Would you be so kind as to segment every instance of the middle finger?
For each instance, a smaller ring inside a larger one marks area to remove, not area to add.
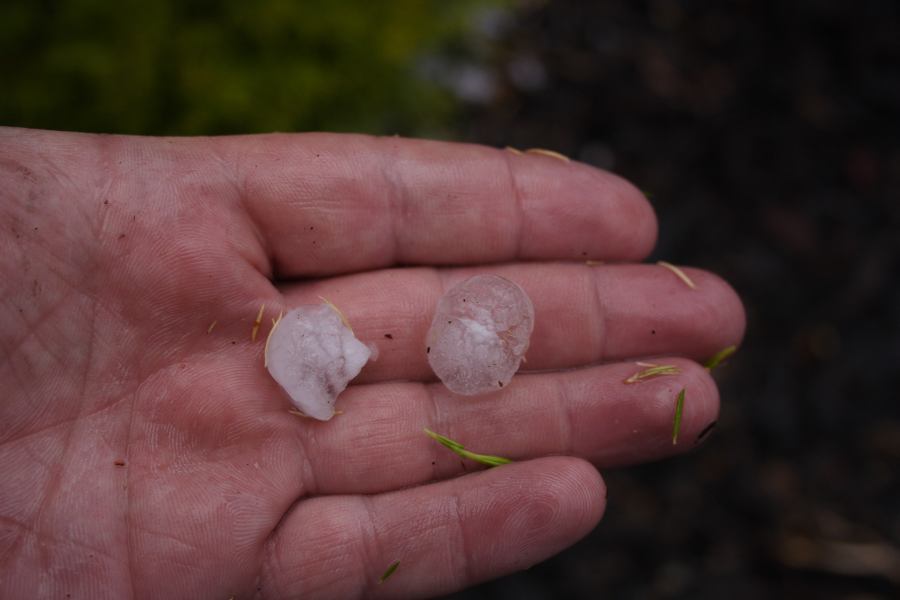
[[[283,287],[285,307],[321,303],[320,297],[329,299],[344,313],[358,338],[379,348],[379,359],[369,362],[354,384],[394,380],[429,381],[436,379],[427,363],[425,339],[438,300],[446,289],[474,274],[493,273],[507,278],[524,287],[535,307],[535,326],[523,370],[550,370],[574,368],[601,362],[673,353],[700,361],[729,345],[738,343],[743,335],[744,319],[742,304],[732,289],[718,277],[702,270],[684,269],[697,287],[693,290],[668,270],[656,265],[622,265],[592,266],[573,264],[519,263],[477,268],[436,269],[420,268],[383,270],[303,283],[288,284]]]

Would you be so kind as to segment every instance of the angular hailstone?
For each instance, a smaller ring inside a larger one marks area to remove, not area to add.
[[[304,414],[319,420],[329,420],[334,414],[334,405],[337,397],[360,371],[372,354],[372,350],[357,339],[335,308],[327,304],[315,306],[300,306],[285,314],[274,328],[267,341],[265,352],[266,367],[271,375],[288,394],[293,404]]]
[[[532,303],[522,288],[507,279],[493,275],[478,275],[453,287],[440,299],[427,338],[427,354],[429,363],[436,374],[451,391],[464,395],[473,395],[495,391],[507,385],[518,369],[528,347],[534,323],[534,311]]]

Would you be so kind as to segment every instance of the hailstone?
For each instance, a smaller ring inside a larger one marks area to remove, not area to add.
[[[265,364],[272,377],[287,393],[295,407],[307,416],[327,422],[334,414],[334,405],[338,396],[368,361],[374,350],[359,341],[334,307],[328,304],[314,306],[300,306],[285,314],[273,329],[267,341],[265,352]]]
[[[475,395],[497,390],[507,385],[517,370],[527,350],[534,323],[534,311],[532,303],[522,288],[513,282],[495,275],[479,275],[462,282],[453,287],[439,300],[426,342],[427,357],[433,371],[451,391],[464,395]]]

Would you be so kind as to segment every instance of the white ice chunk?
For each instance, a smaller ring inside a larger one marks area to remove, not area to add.
[[[303,413],[318,420],[329,420],[334,414],[334,405],[337,397],[360,371],[372,354],[371,349],[357,339],[336,310],[327,304],[315,306],[300,306],[284,315],[269,337],[266,348],[266,366],[274,379],[288,394],[293,404]]]
[[[527,350],[534,323],[534,311],[532,303],[522,288],[509,280],[495,275],[478,275],[453,287],[440,299],[428,334],[426,350],[431,367],[444,384],[453,392],[464,395],[473,395],[495,391],[507,385],[517,370]]]

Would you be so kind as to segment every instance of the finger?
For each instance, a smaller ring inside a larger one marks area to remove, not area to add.
[[[603,361],[674,353],[701,361],[727,346],[740,343],[744,329],[744,311],[739,298],[729,286],[714,274],[687,268],[697,287],[692,290],[665,268],[655,265],[625,265],[592,267],[568,264],[520,264],[485,268],[441,270],[411,269],[360,274],[284,288],[286,306],[321,302],[320,295],[335,303],[345,314],[359,339],[379,346],[379,359],[367,365],[357,382],[369,382],[402,379],[425,381],[435,380],[426,357],[426,337],[437,301],[445,289],[474,273],[496,273],[517,282],[526,290],[535,305],[535,327],[523,369],[536,370],[571,368]]]
[[[360,496],[338,496],[315,498],[301,502],[286,516],[270,541],[260,585],[264,597],[292,597],[352,598],[365,596],[415,598],[443,594],[528,567],[566,548],[590,531],[600,519],[605,506],[605,486],[596,471],[581,460],[560,457],[515,464],[437,484],[370,497]],[[400,561],[392,577],[380,585],[379,579],[390,564]]]
[[[652,209],[643,194],[621,178],[585,165],[541,156],[522,155],[475,145],[353,135],[305,134],[224,138],[216,142],[232,167],[248,212],[266,243],[278,277],[323,275],[385,267],[396,264],[470,264],[513,260],[594,258],[608,260],[639,260],[647,255],[656,241],[656,220]]]
[[[430,439],[423,431],[426,427],[457,441],[472,451],[519,460],[562,454],[585,458],[602,468],[653,460],[692,450],[719,413],[719,397],[715,383],[702,366],[680,359],[660,359],[659,363],[676,365],[681,373],[630,384],[623,382],[643,367],[624,363],[558,373],[518,375],[507,388],[492,394],[468,398],[455,395],[439,384],[392,383],[355,386],[345,391],[337,401],[341,413],[325,424],[303,420],[296,423],[299,449],[308,456],[305,489],[316,494],[377,492],[453,476],[462,471],[478,468]],[[685,396],[677,442],[673,444],[673,423],[677,393],[684,388]]]

